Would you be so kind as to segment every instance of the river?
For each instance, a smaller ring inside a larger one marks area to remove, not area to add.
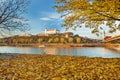
[[[9,53],[18,54],[48,54],[57,55],[61,55],[76,56],[83,56],[92,57],[96,57],[111,58],[120,58],[120,53],[117,52],[112,50],[107,49],[103,47],[68,47],[64,48],[56,47],[52,48],[54,47],[37,48],[29,47],[18,47],[4,46],[0,46],[0,53],[7,53],[11,54]]]

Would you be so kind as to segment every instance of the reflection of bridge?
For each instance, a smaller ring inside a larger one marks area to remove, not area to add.
[[[116,37],[109,38],[103,42],[107,42],[110,43],[108,42],[113,43],[120,43],[120,35],[118,36],[114,36]]]

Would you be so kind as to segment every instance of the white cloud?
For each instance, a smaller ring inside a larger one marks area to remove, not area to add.
[[[53,19],[60,19],[60,14],[56,13],[48,13],[48,16]]]
[[[59,14],[56,12],[44,12],[40,13],[40,15],[44,16],[39,19],[42,20],[46,21],[56,19],[60,20],[61,18],[60,19],[60,14]]]
[[[44,17],[39,19],[45,21],[52,20],[50,18]]]

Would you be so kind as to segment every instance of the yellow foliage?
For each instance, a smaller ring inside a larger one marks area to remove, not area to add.
[[[115,80],[119,80],[120,78],[120,58],[113,58],[109,59],[103,58],[96,58],[80,57],[66,56],[48,55],[37,55],[33,54],[29,55],[25,54],[21,54],[21,55],[14,56],[8,59],[0,59],[0,80],[110,80],[108,79]]]
[[[56,7],[59,13],[64,13],[63,15],[64,19],[64,23],[63,24],[65,28],[66,26],[66,29],[71,28],[76,29],[72,27],[81,27],[82,24],[84,24],[88,27],[86,28],[98,29],[98,32],[93,32],[92,30],[92,33],[97,33],[97,35],[100,31],[99,27],[100,27],[101,24],[103,24],[109,27],[110,28],[110,32],[109,30],[110,34],[111,32],[116,32],[114,31],[119,30],[118,27],[119,29],[120,22],[118,23],[119,25],[116,25],[116,21],[120,21],[120,2],[119,0],[91,0],[93,1],[87,0],[56,0],[56,6],[54,6],[55,9]],[[107,24],[110,23],[109,25]],[[111,30],[112,27],[112,31]]]

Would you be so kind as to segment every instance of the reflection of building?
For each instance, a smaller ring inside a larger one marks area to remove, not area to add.
[[[46,54],[50,54],[54,55],[57,54],[57,49],[59,48],[57,48],[48,47],[44,49],[44,51]]]

